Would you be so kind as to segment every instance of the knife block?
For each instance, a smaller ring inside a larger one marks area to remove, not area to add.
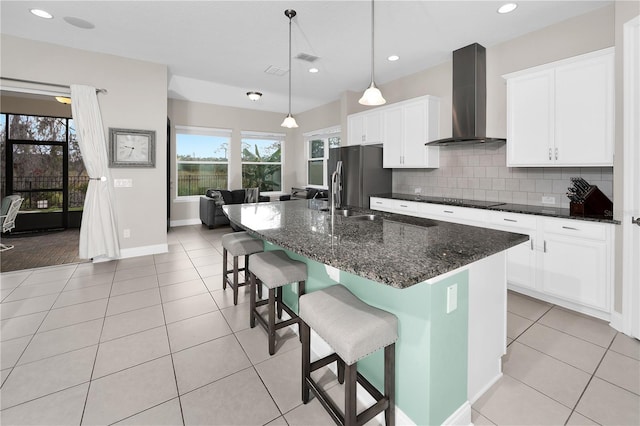
[[[611,219],[613,216],[613,203],[608,197],[599,190],[597,186],[592,185],[584,198],[585,199],[584,203],[580,203],[570,202],[570,215],[583,217],[604,218]]]

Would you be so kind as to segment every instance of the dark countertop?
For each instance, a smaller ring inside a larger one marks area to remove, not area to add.
[[[250,204],[226,205],[222,208],[228,217],[255,236],[307,258],[368,279],[402,289],[435,277],[507,249],[528,240],[527,235],[499,231],[447,222],[354,208],[353,211],[364,214],[375,213],[377,219],[370,221],[359,220],[335,215],[335,237],[331,237],[330,213],[309,207],[321,205],[317,200],[291,200],[293,201]]]
[[[561,218],[616,224],[620,224],[620,221],[608,218],[571,216],[569,208],[562,208],[556,207],[527,205],[508,203],[504,203],[497,201],[484,201],[461,199],[455,199],[444,197],[423,196],[397,193],[386,193],[373,195],[375,197],[428,203],[448,205],[483,209],[497,211],[526,214],[545,216]]]

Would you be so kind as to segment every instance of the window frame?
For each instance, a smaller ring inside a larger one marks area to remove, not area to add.
[[[285,157],[286,135],[285,133],[262,132],[256,131],[241,131],[240,140],[240,173],[241,183],[243,180],[243,167],[245,164],[250,165],[280,165],[280,190],[270,191],[260,191],[260,195],[275,195],[284,193],[283,188],[285,187],[284,178]],[[245,139],[249,139],[272,140],[280,142],[280,162],[256,162],[244,161],[242,158],[242,152]]]
[[[230,155],[232,143],[232,129],[179,125],[174,126],[175,138],[175,152],[174,156],[175,160],[175,186],[174,195],[176,201],[189,201],[196,200],[204,194],[188,195],[179,195],[179,164],[218,164],[227,166],[227,189],[229,189],[230,173]],[[178,136],[182,134],[187,135],[226,137],[228,140],[228,145],[226,161],[180,161],[178,158]]]
[[[327,176],[329,153],[329,138],[337,136],[340,137],[341,147],[342,145],[341,126],[333,126],[331,127],[308,132],[303,134],[305,146],[305,177],[306,187],[321,189],[328,189],[328,180]],[[321,185],[313,184],[309,183],[309,166],[311,161],[318,161],[322,159],[323,165],[323,184]],[[321,139],[324,141],[324,155],[321,159],[320,157],[312,158],[311,155],[310,141]]]

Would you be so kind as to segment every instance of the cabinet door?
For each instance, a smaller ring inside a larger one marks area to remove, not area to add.
[[[533,240],[535,232],[529,234],[530,240],[517,246],[513,247],[507,251],[507,283],[526,288],[536,289],[536,253],[533,247]]]
[[[426,100],[403,105],[403,167],[425,167],[426,161],[427,148],[425,145],[428,139],[427,129],[428,117],[428,108]]]
[[[383,130],[384,134],[383,139],[383,167],[388,168],[403,167],[402,162],[402,107],[394,107],[392,108],[388,108],[383,111]]]
[[[548,294],[577,303],[606,311],[609,310],[608,290],[609,282],[606,269],[608,264],[607,245],[605,241],[590,240],[549,233],[544,233],[544,241],[542,267],[542,291]]]
[[[362,144],[364,140],[363,125],[363,116],[359,114],[357,115],[352,115],[348,117],[348,136],[347,145],[358,145]]]
[[[383,129],[382,112],[378,111],[372,111],[363,116],[363,132],[364,134],[363,143],[372,144],[381,143],[383,140]]]
[[[556,108],[555,139],[558,165],[577,166],[598,166],[613,165],[613,149],[614,129],[613,125],[614,73],[613,53],[561,66],[556,69],[555,82]]]
[[[508,79],[507,85],[507,166],[549,166],[552,161],[554,138],[554,75],[552,69]]]

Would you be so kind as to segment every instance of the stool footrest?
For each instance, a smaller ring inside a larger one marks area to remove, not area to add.
[[[295,324],[299,324],[299,319],[297,315],[290,309],[284,305],[281,307],[292,317],[288,320],[280,321],[275,323],[275,328],[276,330]],[[255,317],[262,326],[268,331],[268,320],[263,317],[260,313],[255,310]],[[256,302],[256,306],[261,306],[267,303],[257,304],[260,302]],[[265,302],[269,302],[266,299]]]
[[[318,399],[321,404],[327,411],[336,424],[340,425],[344,425],[344,417],[339,408],[335,405],[331,399],[316,383],[313,379],[307,378],[306,382],[308,386],[312,392]]]
[[[333,362],[339,362],[340,359],[337,354],[333,353],[333,354],[327,356],[321,359],[315,361],[310,364],[310,372],[316,371],[316,370],[325,366]]]

